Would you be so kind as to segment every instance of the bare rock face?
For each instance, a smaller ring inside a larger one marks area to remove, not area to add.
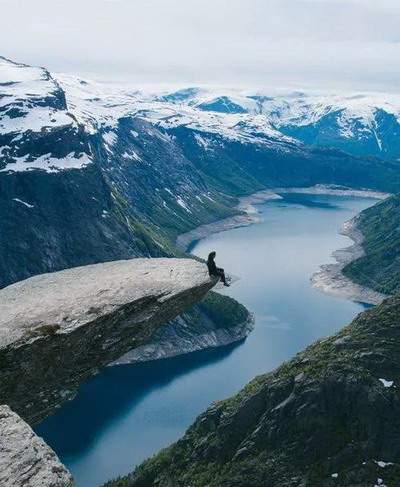
[[[7,403],[28,422],[35,423],[49,414],[64,401],[73,397],[79,385],[103,366],[115,360],[128,351],[147,342],[160,325],[174,318],[200,300],[215,285],[215,280],[210,279],[205,265],[191,259],[132,259],[80,267],[34,277],[10,286],[0,291],[0,380],[1,386],[0,403]]]
[[[42,439],[38,437],[24,421],[7,406],[2,405],[0,409],[0,486],[5,487],[73,487],[73,477],[61,463],[55,453]]]

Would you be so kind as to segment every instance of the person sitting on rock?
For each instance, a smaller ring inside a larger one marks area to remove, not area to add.
[[[229,287],[224,271],[224,269],[220,268],[217,267],[215,261],[216,253],[217,252],[213,251],[208,255],[207,263],[208,271],[210,276],[215,276],[219,277],[222,282],[223,282],[224,286]]]

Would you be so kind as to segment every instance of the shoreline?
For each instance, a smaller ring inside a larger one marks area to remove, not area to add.
[[[380,304],[383,300],[389,297],[370,288],[357,284],[347,277],[342,272],[343,268],[349,263],[364,255],[364,251],[362,247],[362,243],[364,239],[362,232],[357,228],[358,215],[344,223],[339,233],[350,238],[353,242],[350,246],[334,251],[332,255],[336,263],[321,265],[319,270],[310,277],[313,287],[327,294],[337,297],[374,305]]]
[[[283,199],[272,190],[263,190],[248,196],[240,197],[238,205],[234,208],[243,213],[206,224],[201,225],[188,232],[183,233],[177,237],[176,242],[177,246],[182,250],[187,251],[190,246],[195,242],[216,233],[257,223],[261,220],[258,215],[258,211],[253,205],[262,203],[271,200]]]
[[[175,357],[199,351],[223,347],[229,345],[245,340],[249,334],[253,331],[255,324],[254,316],[250,311],[247,320],[231,327],[217,328],[210,326],[203,326],[199,333],[194,333],[183,320],[165,325],[160,331],[156,339],[129,352],[124,355],[117,360],[109,364],[109,366],[115,366],[129,364],[146,363]]]
[[[197,227],[190,231],[177,236],[176,243],[181,249],[186,251],[195,242],[216,233],[253,224],[260,222],[259,212],[254,205],[261,204],[267,201],[283,199],[278,193],[301,193],[306,194],[344,196],[369,198],[379,200],[386,199],[391,194],[365,189],[353,189],[340,186],[321,184],[309,187],[272,188],[259,191],[251,195],[241,197],[236,208],[241,214]],[[350,246],[334,251],[332,255],[337,262],[332,264],[322,264],[319,268],[310,278],[313,287],[327,294],[337,297],[374,305],[378,304],[388,297],[370,288],[362,286],[353,282],[342,273],[342,269],[349,263],[365,254],[362,247],[363,235],[356,227],[358,214],[353,219],[344,223],[339,233],[350,238],[353,242]]]

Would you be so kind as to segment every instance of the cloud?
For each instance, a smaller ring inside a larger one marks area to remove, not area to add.
[[[52,70],[85,73],[105,78],[129,79],[137,83],[171,82],[185,84],[209,83],[213,84],[282,85],[360,89],[396,90],[400,80],[400,53],[398,21],[400,13],[400,2],[392,0],[219,0],[28,0],[0,0],[3,18],[0,40],[4,55],[29,63],[49,66]]]

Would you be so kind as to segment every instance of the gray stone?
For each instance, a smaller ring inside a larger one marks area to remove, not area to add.
[[[7,406],[3,405],[0,408],[0,486],[5,487],[72,487],[73,483],[72,476],[62,464],[52,449],[41,439],[33,431],[24,421]]]
[[[64,401],[73,397],[80,384],[103,366],[108,364],[134,348],[148,342],[160,325],[174,318],[203,298],[216,282],[209,277],[205,265],[192,259],[166,259],[136,259],[111,262],[75,268],[50,274],[40,275],[12,285],[0,291],[0,380],[1,384],[0,403],[7,403],[19,414],[30,422],[36,422],[49,414]]]

